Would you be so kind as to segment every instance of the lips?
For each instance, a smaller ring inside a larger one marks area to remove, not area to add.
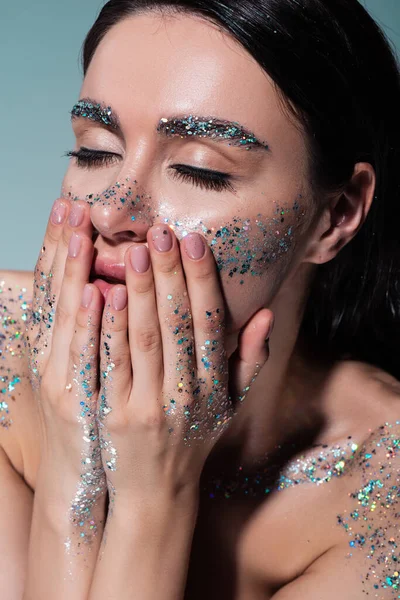
[[[97,255],[93,264],[90,276],[90,282],[97,286],[106,301],[108,294],[113,287],[118,284],[125,284],[126,280],[125,271],[125,264],[117,262],[111,259],[107,259]]]
[[[99,277],[105,279],[110,282],[115,284],[120,283],[125,283],[126,279],[125,274],[125,264],[105,259],[98,255],[95,260],[93,264],[91,274],[91,278]]]

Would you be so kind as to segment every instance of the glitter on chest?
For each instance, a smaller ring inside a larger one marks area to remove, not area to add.
[[[254,497],[264,496],[303,484],[310,484],[321,485],[343,475],[349,467],[353,460],[358,448],[357,443],[349,442],[347,448],[336,446],[330,447],[321,444],[313,447],[312,451],[306,455],[302,455],[292,460],[283,468],[276,470],[275,463],[268,454],[257,462],[263,466],[256,468],[249,476],[240,466],[230,481],[223,478],[212,478],[203,488],[203,492],[207,492],[210,499],[222,496],[227,499],[235,495]],[[314,448],[322,448],[315,452]]]

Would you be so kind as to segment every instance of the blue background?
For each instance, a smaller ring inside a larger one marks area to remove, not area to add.
[[[51,205],[60,192],[61,182],[69,160],[62,155],[74,145],[69,119],[69,111],[77,99],[82,79],[79,58],[80,49],[85,36],[103,4],[102,0],[48,0],[3,2],[0,15],[0,36],[1,42],[0,65],[2,92],[0,98],[1,122],[1,158],[0,163],[1,203],[0,269],[33,270],[40,249]],[[382,27],[400,52],[400,0],[360,0]]]

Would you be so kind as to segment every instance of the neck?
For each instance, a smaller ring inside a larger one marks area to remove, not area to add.
[[[271,451],[284,441],[290,431],[295,431],[298,425],[301,406],[310,395],[304,392],[309,382],[311,365],[308,365],[299,348],[299,332],[305,308],[312,271],[309,265],[301,265],[285,282],[269,307],[275,315],[275,325],[270,340],[270,357],[262,369],[226,432],[222,435],[212,452],[207,463],[211,470],[229,466],[234,469],[239,465],[253,465],[255,461]]]

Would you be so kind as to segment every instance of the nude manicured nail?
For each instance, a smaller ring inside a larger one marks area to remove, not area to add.
[[[132,248],[130,253],[131,263],[134,270],[139,273],[145,273],[149,269],[150,263],[149,252],[146,246],[138,246],[133,248]]]
[[[127,304],[127,293],[125,288],[119,288],[115,290],[114,291],[113,297],[112,301],[113,307],[116,311],[120,311],[124,310]]]
[[[66,206],[59,201],[56,201],[53,206],[53,207],[51,215],[51,220],[54,225],[62,224],[65,220],[67,212]]]
[[[68,254],[70,258],[77,258],[79,254],[82,245],[82,241],[81,237],[74,233],[73,233],[70,239],[69,245]]]
[[[166,252],[171,250],[173,244],[171,232],[168,226],[159,226],[154,228],[152,231],[152,237],[154,245],[157,251],[162,252]]]
[[[82,297],[82,307],[87,308],[89,308],[90,305],[93,297],[93,290],[91,286],[89,285],[85,285],[85,286]]]
[[[199,260],[204,256],[206,248],[205,249],[205,244],[202,237],[196,233],[192,233],[187,235],[184,240],[184,244],[186,251],[187,255],[193,260]]]
[[[75,204],[72,208],[69,218],[69,225],[72,227],[78,227],[82,224],[84,217],[84,210],[83,206]]]

